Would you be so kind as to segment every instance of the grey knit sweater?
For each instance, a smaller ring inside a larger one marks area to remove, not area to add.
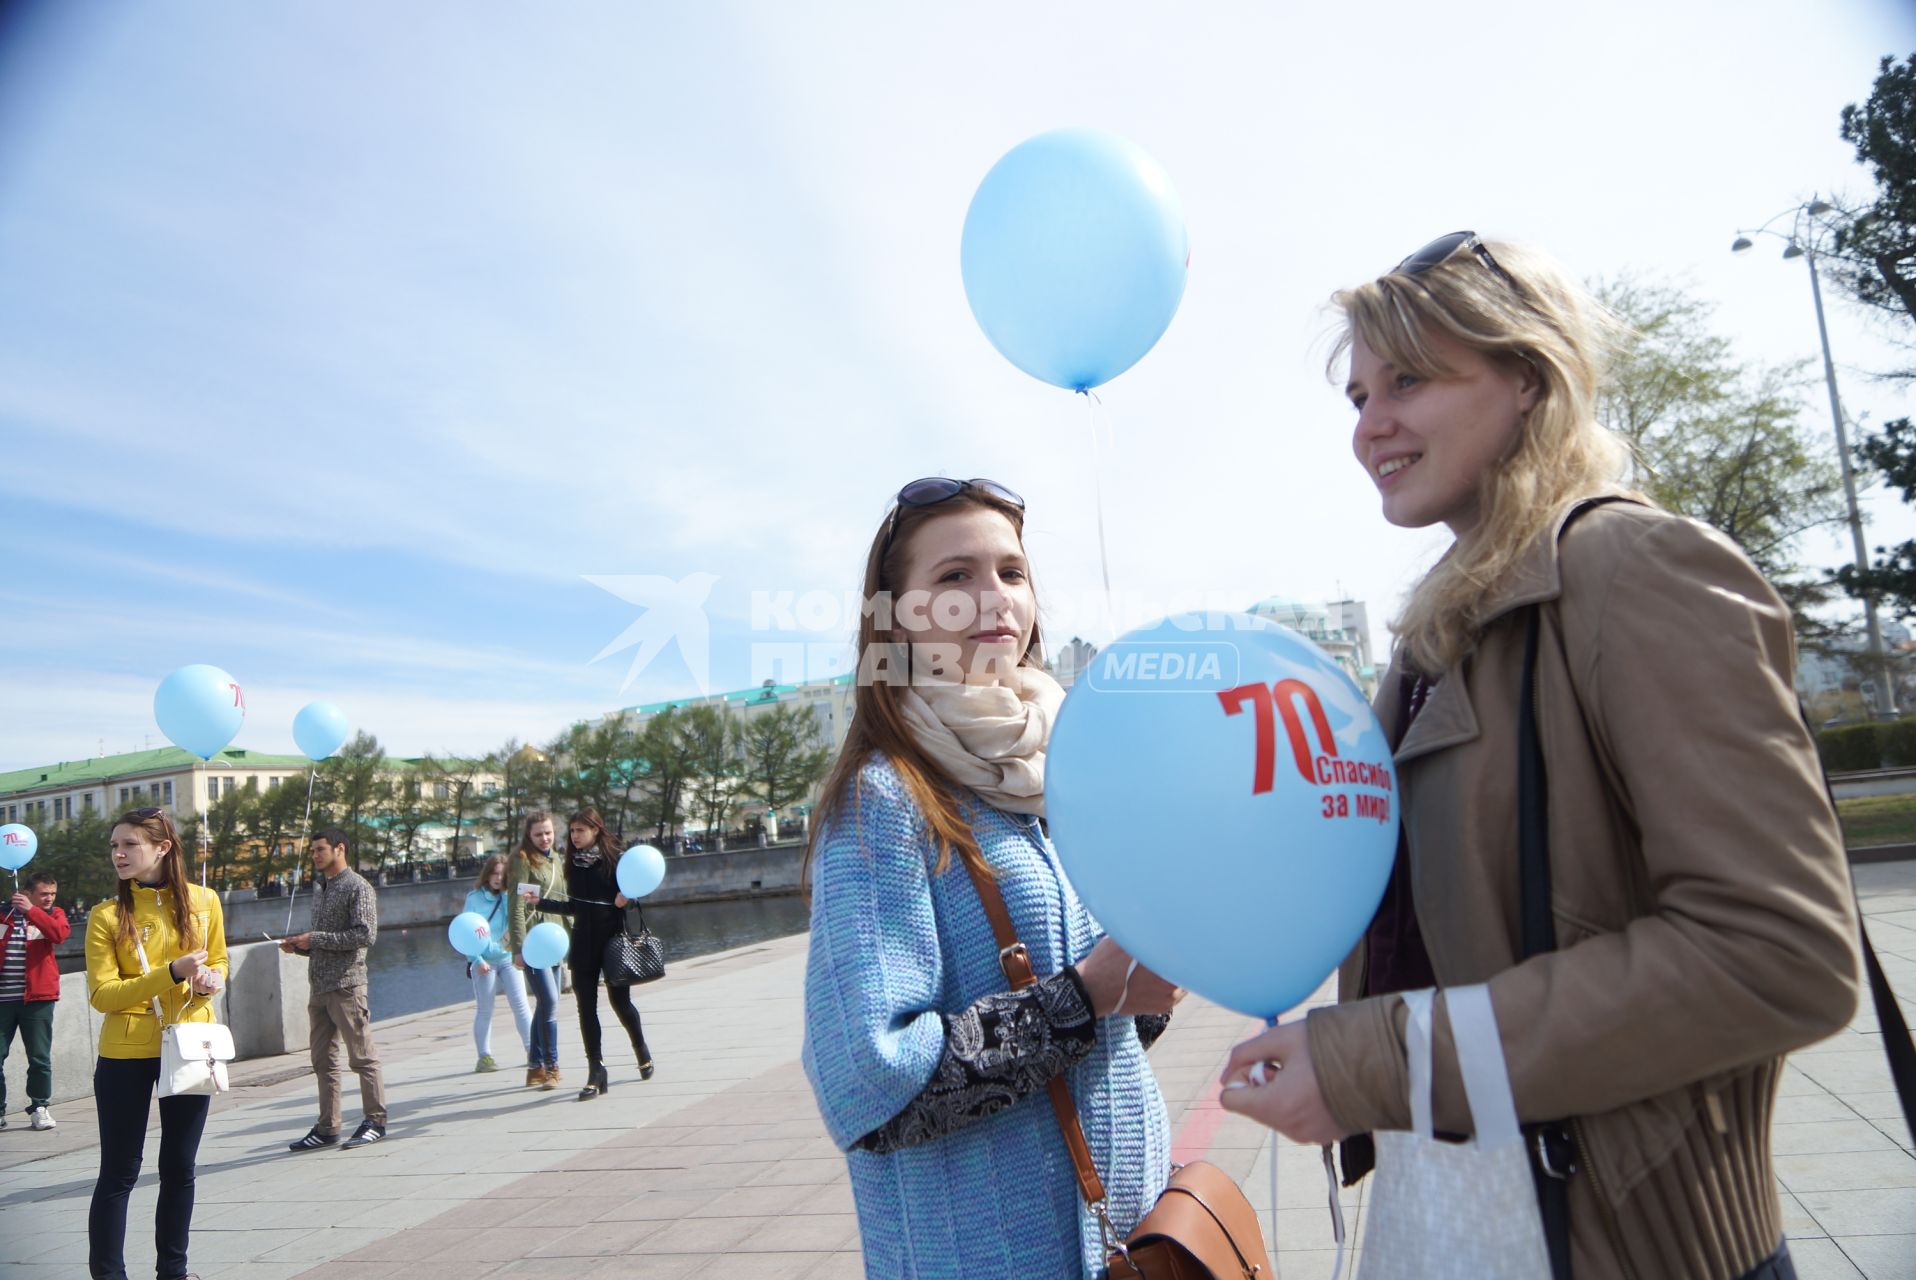
[[[365,951],[373,945],[377,931],[376,893],[371,884],[348,867],[329,879],[315,879],[313,886],[313,911],[310,935],[310,990],[313,996],[344,989],[365,989],[367,982]]]

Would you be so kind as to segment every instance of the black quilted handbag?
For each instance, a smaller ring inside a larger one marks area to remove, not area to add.
[[[622,917],[621,930],[607,940],[602,957],[602,980],[609,986],[639,985],[661,979],[665,974],[665,955],[662,941],[645,927],[641,909],[639,930],[635,935]]]

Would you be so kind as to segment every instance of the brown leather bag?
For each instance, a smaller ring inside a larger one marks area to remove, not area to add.
[[[1121,1239],[1106,1209],[1104,1189],[1091,1155],[1067,1081],[1062,1074],[1049,1081],[1048,1092],[1070,1155],[1083,1199],[1099,1223],[1105,1243],[1110,1280],[1254,1280],[1268,1273],[1268,1254],[1256,1213],[1233,1179],[1215,1166],[1199,1160],[1174,1168],[1166,1189],[1128,1238]],[[1000,948],[1000,963],[1012,990],[1023,990],[1036,982],[1027,950],[1018,937],[997,884],[964,861]]]

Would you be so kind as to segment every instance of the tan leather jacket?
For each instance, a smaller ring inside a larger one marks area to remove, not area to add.
[[[1519,1114],[1526,1122],[1570,1118],[1584,1170],[1572,1179],[1573,1268],[1577,1278],[1736,1278],[1776,1249],[1783,1232],[1769,1159],[1769,1124],[1783,1055],[1846,1026],[1859,998],[1858,930],[1843,843],[1793,690],[1794,643],[1788,609],[1731,540],[1701,524],[1644,506],[1617,502],[1586,511],[1558,538],[1568,507],[1499,594],[1480,644],[1440,680],[1396,750],[1417,919],[1440,986],[1489,982]],[[1395,995],[1362,1001],[1364,948],[1340,971],[1341,1005],[1312,1012],[1307,1025],[1315,1072],[1332,1115],[1351,1132],[1409,1127],[1402,1003]],[[1517,737],[1526,604],[1541,604],[1536,708],[1548,779],[1549,838],[1558,951],[1520,963]],[[1471,1131],[1442,1000],[1436,1020],[1436,1128]],[[1383,725],[1398,723],[1399,682],[1393,670],[1377,698]]]

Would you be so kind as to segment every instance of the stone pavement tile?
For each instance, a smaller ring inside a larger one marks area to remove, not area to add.
[[[83,1270],[88,1251],[88,1237],[83,1218],[77,1230],[24,1232],[8,1231],[0,1234],[0,1263],[10,1268],[17,1264],[63,1258],[74,1260]],[[151,1239],[150,1229],[146,1239]],[[129,1230],[129,1244],[132,1238]]]
[[[306,1269],[305,1264],[265,1263],[253,1260],[238,1263],[202,1264],[196,1257],[192,1263],[202,1280],[290,1280]]]
[[[1799,1094],[1778,1099],[1774,1119],[1776,1124],[1795,1123],[1813,1123],[1856,1119],[1859,1112],[1835,1096],[1825,1091],[1813,1094]]]
[[[1773,1161],[1777,1175],[1785,1187],[1799,1195],[1810,1192],[1916,1187],[1916,1157],[1893,1147],[1888,1150],[1777,1156]]]
[[[765,1224],[778,1220],[768,1217],[736,1217],[684,1219],[666,1224],[649,1243],[649,1249],[662,1253],[690,1253],[710,1255],[724,1255]]]
[[[639,1195],[602,1215],[599,1221],[641,1220],[675,1221],[710,1203],[715,1195],[712,1191],[659,1190]]]
[[[683,1216],[690,1217],[727,1217],[750,1216],[788,1217],[802,1212],[800,1206],[817,1195],[819,1188],[808,1184],[788,1185],[748,1186],[724,1192]]]
[[[845,1157],[835,1155],[830,1158],[802,1158],[781,1160],[771,1163],[759,1174],[737,1185],[762,1186],[786,1185],[807,1186],[821,1186],[845,1180],[848,1176]]]
[[[1810,1056],[1797,1055],[1792,1058],[1793,1063],[1803,1074],[1830,1091],[1840,1094],[1884,1091],[1893,1087],[1885,1055],[1879,1046]]]
[[[514,1256],[522,1254],[529,1258],[592,1258],[628,1255],[642,1250],[649,1240],[669,1224],[663,1220],[636,1220],[601,1220],[576,1226],[537,1230],[508,1252]]]
[[[1280,1264],[1282,1280],[1329,1280],[1333,1273],[1335,1249],[1313,1249],[1283,1252]],[[1355,1257],[1353,1250],[1344,1259],[1342,1275],[1348,1277],[1354,1273]]]
[[[1909,1124],[1903,1116],[1898,1095],[1893,1090],[1849,1093],[1844,1095],[1845,1100],[1858,1115],[1873,1121],[1896,1121],[1896,1130],[1891,1136],[1899,1134],[1902,1142],[1907,1145],[1910,1139]],[[1892,1132],[1886,1125],[1885,1132]]]
[[[805,1280],[864,1280],[865,1274],[862,1256],[857,1250],[827,1255],[812,1271],[805,1273]]]
[[[1835,1242],[1820,1238],[1799,1240],[1791,1236],[1789,1243],[1792,1262],[1796,1269],[1800,1280],[1865,1280],[1863,1273],[1858,1270]]]
[[[1814,1123],[1778,1123],[1772,1127],[1772,1150],[1777,1157],[1826,1153],[1897,1150],[1897,1144],[1880,1128],[1865,1118]]]
[[[333,1262],[392,1234],[388,1229],[363,1227],[333,1228],[315,1234],[321,1238],[313,1241],[301,1240],[260,1255],[258,1260],[267,1263],[302,1262],[310,1269],[323,1262],[329,1269]],[[330,1279],[333,1273],[328,1269],[326,1273]]]
[[[821,1188],[808,1189],[811,1193],[797,1208],[795,1212],[807,1214],[818,1213],[856,1213],[856,1207],[849,1180]]]
[[[1793,1194],[1779,1187],[1778,1194],[1781,1207],[1782,1224],[1785,1235],[1790,1239],[1824,1237],[1826,1233],[1807,1210],[1801,1204]]]
[[[258,1227],[244,1231],[193,1231],[189,1245],[189,1256],[195,1262],[243,1262],[256,1259],[287,1260],[274,1256],[276,1251],[292,1248],[320,1233],[309,1227],[287,1228]],[[135,1237],[129,1229],[128,1252],[133,1253]],[[142,1238],[149,1248],[152,1237],[150,1231]]]
[[[1840,1237],[1833,1241],[1867,1280],[1916,1280],[1916,1234]]]
[[[732,1249],[732,1255],[789,1252],[829,1253],[856,1249],[859,1244],[858,1226],[855,1214],[785,1216],[773,1217],[762,1227],[741,1239]]]
[[[1802,1206],[1809,1211],[1826,1234],[1832,1237],[1845,1237],[1853,1235],[1900,1235],[1909,1232],[1911,1224],[1916,1222],[1916,1188],[1795,1193]]]

